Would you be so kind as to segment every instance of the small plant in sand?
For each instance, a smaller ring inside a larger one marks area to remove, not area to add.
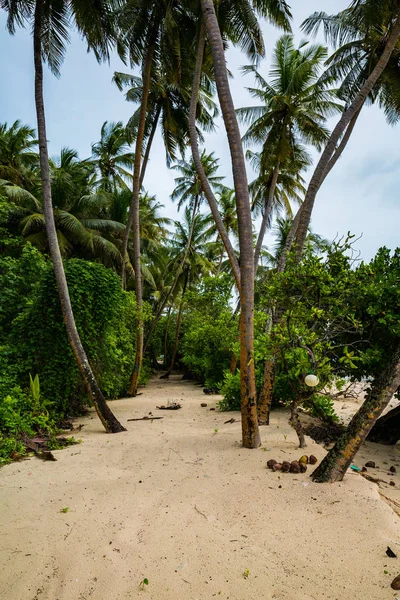
[[[248,568],[246,568],[243,573],[242,575],[244,579],[248,579],[250,575],[250,572]]]
[[[146,578],[145,578],[140,582],[139,587],[143,592],[145,590],[145,586],[148,586],[149,584],[149,580]]]
[[[60,509],[60,513],[68,513],[69,511],[69,507],[65,507]]]

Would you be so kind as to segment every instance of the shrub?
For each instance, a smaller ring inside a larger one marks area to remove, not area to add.
[[[236,411],[240,410],[241,406],[240,383],[240,372],[238,371],[232,374],[229,370],[224,373],[224,378],[223,382],[220,386],[219,391],[225,397],[218,404],[219,409],[222,411]]]
[[[133,294],[122,291],[117,275],[101,265],[78,259],[65,260],[65,268],[76,324],[89,360],[100,385],[107,397],[116,397],[125,392],[129,381],[135,349],[135,328],[136,305]],[[62,316],[58,293],[52,266],[48,264],[37,285],[33,289],[29,303],[21,313],[14,319],[11,333],[9,337],[10,361],[17,366],[20,382],[29,383],[29,373],[39,374],[44,396],[52,402],[58,415],[79,413],[89,401],[68,340]]]
[[[186,302],[190,310],[185,313],[182,339],[180,347],[183,363],[196,378],[208,387],[218,387],[224,379],[224,371],[229,368],[233,348],[237,342],[238,334],[237,319],[233,317],[229,303],[231,285],[229,279],[222,277],[218,278],[206,278],[196,291],[187,293]]]

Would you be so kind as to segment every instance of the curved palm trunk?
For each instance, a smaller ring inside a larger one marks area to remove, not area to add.
[[[272,211],[275,192],[279,174],[280,161],[278,160],[274,170],[266,204],[265,203],[264,213],[258,237],[254,256],[254,260],[255,274],[256,274],[260,256],[263,243],[269,219]]]
[[[139,188],[142,188],[143,183],[148,163],[151,149],[154,138],[158,125],[159,120],[161,113],[161,105],[159,105],[157,109],[155,117],[150,134],[149,139],[148,139],[141,169],[140,178]]]
[[[64,322],[70,344],[87,389],[97,413],[106,431],[110,433],[125,431],[125,428],[121,425],[108,406],[94,376],[78,333],[75,322],[70,299],[68,287],[59,246],[53,212],[48,154],[44,103],[43,96],[43,71],[41,45],[41,26],[43,10],[43,0],[37,0],[35,10],[34,33],[35,96],[35,101],[37,117],[39,146],[40,168],[46,231],[58,289]]]
[[[167,377],[171,373],[174,367],[178,349],[179,343],[179,338],[182,320],[183,302],[187,287],[189,277],[189,273],[187,273],[182,293],[181,299],[181,303],[179,309],[177,320],[175,340],[173,352],[170,365],[168,370]]]
[[[151,77],[151,72],[154,50],[154,46],[150,45],[147,53],[142,76],[143,82],[141,103],[138,129],[135,148],[134,177],[133,175],[133,197],[123,242],[122,282],[125,286],[125,260],[127,253],[129,235],[131,227],[133,232],[133,248],[135,280],[135,288],[138,317],[136,327],[136,347],[135,360],[128,391],[129,396],[136,396],[139,383],[140,372],[143,358],[143,325],[142,308],[143,304],[142,293],[141,259],[139,203],[140,193],[140,176],[142,161],[142,153]]]
[[[224,48],[214,7],[213,0],[201,0],[202,10],[212,54],[217,89],[230,149],[237,207],[240,253],[240,296],[241,306],[240,329],[240,361],[241,385],[242,442],[245,448],[258,448],[261,443],[259,432],[257,413],[254,356],[254,258],[251,213],[246,169],[242,143],[234,106],[230,91],[226,65]]]
[[[368,434],[400,386],[400,346],[399,346],[383,373],[377,378],[368,393],[365,402],[352,419],[346,431],[339,439],[312,475],[313,480],[317,482],[332,482],[341,481],[359,449],[364,442]]]
[[[195,219],[199,204],[199,197],[196,195],[193,211],[192,221],[188,238],[185,250],[184,255],[176,273],[174,281],[156,314],[154,318],[152,323],[144,345],[144,353],[146,350],[148,345],[160,319],[163,312],[168,302],[174,291],[184,268],[190,248],[192,242],[195,222]]]
[[[382,54],[371,74],[363,85],[350,106],[344,113],[334,129],[322,154],[309,184],[302,211],[301,218],[297,232],[297,254],[299,260],[302,254],[311,218],[313,208],[316,196],[324,180],[336,161],[330,162],[334,155],[336,146],[353,119],[362,108],[366,99],[386,67],[400,35],[400,20],[399,13],[400,3],[398,0],[397,4],[398,8],[397,17]]]
[[[229,258],[235,280],[238,290],[240,289],[240,271],[238,262],[232,245],[220,214],[217,202],[202,165],[198,144],[196,125],[196,112],[201,79],[201,75],[206,37],[205,21],[201,20],[195,69],[194,73],[189,113],[189,131],[193,160],[202,185],[203,190],[209,205],[219,234]]]

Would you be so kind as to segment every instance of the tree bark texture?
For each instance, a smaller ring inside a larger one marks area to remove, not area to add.
[[[299,442],[299,448],[305,448],[306,444],[304,432],[299,416],[298,411],[297,401],[296,400],[291,403],[291,410],[290,423],[296,432]]]
[[[332,482],[341,481],[354,458],[367,436],[400,385],[400,345],[388,363],[386,369],[376,378],[372,386],[367,392],[365,401],[362,406],[352,419],[346,431],[339,439],[312,475],[313,480],[317,482]]]
[[[206,29],[203,19],[200,25],[200,30],[197,49],[196,63],[195,67],[190,104],[189,117],[189,132],[193,159],[204,193],[206,197],[218,231],[220,237],[227,253],[238,290],[240,289],[240,271],[238,262],[232,245],[220,214],[218,204],[208,180],[202,164],[198,143],[196,124],[196,117],[198,98],[201,80],[201,76],[206,36]]]
[[[96,411],[106,431],[110,433],[125,432],[125,428],[121,425],[108,406],[94,376],[78,333],[75,322],[71,304],[67,282],[58,241],[53,211],[48,153],[44,102],[43,95],[43,72],[41,39],[42,21],[44,6],[43,0],[37,0],[35,9],[34,32],[35,97],[38,131],[40,167],[42,186],[44,213],[47,237],[55,274],[63,317],[69,341],[87,390],[91,398]]]
[[[242,445],[247,448],[258,448],[261,443],[259,432],[256,399],[255,371],[254,358],[254,259],[251,210],[245,162],[241,137],[234,106],[230,90],[223,43],[214,7],[213,0],[201,0],[202,11],[206,26],[207,35],[211,50],[218,95],[228,139],[231,157],[236,200],[239,235],[240,257],[240,297],[241,305],[240,328],[240,362],[241,384]]]

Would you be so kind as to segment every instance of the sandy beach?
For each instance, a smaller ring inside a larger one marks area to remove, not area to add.
[[[393,578],[400,573],[400,560],[386,557],[387,545],[400,554],[400,519],[380,494],[377,485],[350,471],[341,484],[325,485],[311,483],[309,472],[299,475],[274,473],[266,468],[267,459],[292,460],[300,458],[296,435],[287,423],[286,411],[274,411],[271,426],[261,428],[263,447],[253,451],[241,449],[239,414],[211,411],[219,397],[204,395],[200,387],[173,376],[169,382],[153,379],[138,398],[112,402],[113,409],[128,431],[114,436],[105,434],[94,414],[78,421],[84,423],[80,444],[55,452],[58,462],[44,462],[34,458],[1,468],[1,558],[0,597],[11,600],[124,600],[143,597],[153,600],[210,600],[215,597],[230,600],[385,600],[400,596],[389,587]],[[373,458],[380,467],[372,474],[389,482],[386,464],[400,464],[399,448],[366,444],[355,462],[360,465]],[[322,458],[326,450],[307,437],[307,453]],[[182,410],[160,412],[155,406],[175,401],[182,403]],[[400,501],[400,475],[394,474],[395,487],[389,486],[392,499]],[[139,418],[152,412],[163,420],[127,422],[128,418]],[[223,424],[232,417],[238,422]],[[358,405],[346,400],[345,405]],[[140,585],[146,578],[149,585]]]

